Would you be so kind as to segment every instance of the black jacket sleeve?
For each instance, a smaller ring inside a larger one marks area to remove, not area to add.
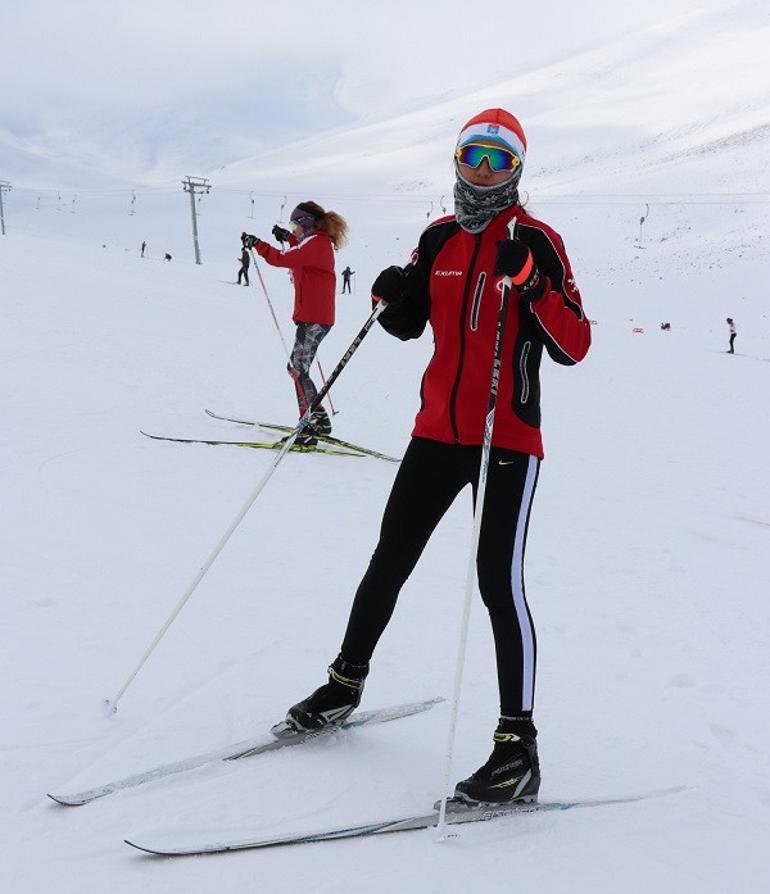
[[[584,314],[581,297],[573,278],[571,268],[561,238],[553,232],[549,233],[537,227],[523,227],[519,230],[525,236],[533,255],[534,260],[545,280],[545,287],[534,301],[525,303],[527,313],[537,329],[552,360],[563,365],[572,365],[582,360],[589,348],[591,339],[590,325]]]

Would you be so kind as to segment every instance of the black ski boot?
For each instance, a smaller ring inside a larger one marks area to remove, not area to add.
[[[299,447],[310,448],[314,447],[318,444],[318,440],[312,429],[308,426],[297,436],[294,443]]]
[[[299,732],[317,731],[340,725],[360,703],[366,677],[369,671],[369,664],[357,665],[345,661],[340,654],[328,669],[329,680],[305,699],[289,709],[285,720],[272,728],[273,734],[279,737]]]
[[[307,426],[295,437],[293,446],[309,449],[314,447],[318,444],[318,440],[310,426]],[[289,436],[285,436],[280,439],[279,443],[284,444],[289,438]]]
[[[501,719],[494,735],[494,749],[488,761],[471,776],[456,785],[453,801],[470,805],[481,803],[502,805],[516,802],[529,803],[536,801],[541,781],[536,739],[536,730],[530,723],[533,735],[522,734],[522,722]]]
[[[318,407],[311,415],[310,423],[314,431],[319,435],[330,435],[332,430],[331,421],[326,411],[323,407]]]

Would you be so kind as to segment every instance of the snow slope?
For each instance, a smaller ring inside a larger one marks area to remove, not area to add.
[[[181,252],[170,265],[158,260],[159,248],[186,226],[184,196],[158,193],[132,218],[126,196],[85,200],[77,212],[21,210],[0,245],[3,308],[0,464],[3,488],[3,648],[0,659],[2,891],[191,892],[266,890],[353,892],[494,890],[504,883],[545,891],[762,891],[770,810],[767,695],[770,496],[767,469],[770,328],[764,299],[770,213],[761,200],[765,171],[765,108],[747,84],[748,120],[706,123],[698,109],[683,124],[682,144],[660,139],[647,177],[635,140],[601,123],[585,145],[612,144],[612,161],[597,154],[577,191],[640,194],[620,201],[547,197],[569,186],[532,151],[526,176],[533,208],[563,233],[594,329],[594,346],[585,363],[569,370],[543,362],[545,454],[528,541],[528,594],[539,637],[537,709],[545,798],[615,797],[683,785],[682,793],[623,806],[470,826],[441,846],[425,834],[202,859],[160,862],[131,853],[121,839],[147,833],[269,835],[425,811],[442,787],[448,708],[241,764],[212,766],[67,811],[50,803],[46,791],[71,791],[258,734],[316,685],[337,649],[354,589],[373,548],[394,468],[374,460],[289,455],[109,721],[101,714],[100,699],[114,695],[274,456],[265,452],[152,443],[137,431],[244,437],[249,430],[208,419],[202,409],[291,420],[293,400],[281,345],[259,289],[232,286],[238,233],[245,226],[264,234],[277,215],[280,195],[250,223],[240,194],[222,191],[203,206],[204,267],[195,267]],[[464,493],[442,523],[408,584],[375,659],[364,701],[369,708],[450,693],[470,531],[470,498]],[[282,189],[308,188],[317,175],[351,219],[355,239],[337,260],[356,269],[357,294],[338,298],[338,322],[319,354],[328,374],[369,313],[367,286],[382,265],[404,260],[427,214],[419,182],[398,201],[330,166],[276,177]],[[339,435],[396,453],[407,443],[430,339],[402,345],[376,328],[333,390]],[[491,641],[484,611],[474,604],[455,765],[458,778],[486,760],[497,711]],[[284,273],[262,271],[288,338],[290,290]],[[607,102],[606,119],[623,121],[636,79]],[[139,259],[136,246],[150,225],[159,233],[150,258]],[[725,356],[727,315],[738,322],[737,356]],[[664,42],[646,55],[648,74],[670,61]],[[393,165],[380,158],[379,181],[393,188]],[[534,127],[569,128],[555,112]],[[446,110],[436,111],[450,143],[454,126]],[[410,134],[410,123],[395,119],[392,133]],[[750,42],[749,17],[734,28]],[[652,208],[637,243],[646,200]],[[710,35],[695,31],[690,50]]]
[[[591,358],[577,369],[546,368],[544,413],[547,451],[531,529],[528,585],[540,643],[538,710],[546,797],[617,796],[681,784],[689,788],[675,797],[576,815],[531,817],[468,830],[441,848],[424,836],[169,864],[152,862],[123,851],[120,839],[151,828],[277,833],[422,810],[440,791],[447,710],[238,766],[216,766],[67,812],[46,802],[44,792],[72,790],[250,736],[270,725],[284,707],[318,683],[338,644],[351,595],[369,555],[394,470],[373,460],[289,456],[110,721],[101,717],[99,701],[118,688],[272,457],[244,450],[155,444],[136,434],[139,427],[179,434],[244,434],[243,430],[206,419],[203,406],[282,419],[291,417],[291,395],[280,346],[258,292],[220,283],[212,267],[173,266],[93,249],[43,243],[48,269],[35,268],[42,243],[9,236],[0,247],[5,282],[3,475],[6,609],[2,696],[7,890],[40,891],[56,877],[58,890],[236,891],[258,874],[267,888],[291,876],[294,889],[326,890],[463,889],[474,881],[491,888],[506,870],[544,890],[605,890],[620,875],[626,890],[752,890],[761,871],[770,802],[764,681],[767,676],[767,386],[770,350],[757,289],[748,289],[741,321],[754,312],[758,328],[741,327],[738,357],[724,356],[724,333],[674,318],[672,332],[635,334],[612,298],[624,289],[587,274],[583,287],[589,311],[598,318]],[[367,688],[367,706],[449,693],[470,524],[469,499],[461,498],[445,520],[406,589]],[[339,382],[337,430],[345,436],[398,452],[407,438],[428,342],[402,346],[375,330]],[[473,769],[486,755],[496,710],[490,636],[475,606],[457,752],[457,773]],[[367,314],[365,296],[340,299],[341,318],[321,356],[329,370]],[[691,277],[685,269],[650,290],[659,307]],[[725,300],[706,297],[717,322]],[[759,263],[746,280],[760,283]]]

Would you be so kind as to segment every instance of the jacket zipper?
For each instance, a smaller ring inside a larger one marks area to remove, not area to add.
[[[529,398],[530,386],[527,369],[527,361],[532,342],[528,340],[523,344],[519,362],[519,369],[521,377],[522,385],[520,401],[521,405],[526,404]]]
[[[471,312],[471,322],[470,327],[473,332],[477,331],[478,327],[478,322],[481,298],[486,278],[486,272],[482,271],[479,276],[474,296]]]
[[[456,404],[464,360],[465,346],[466,321],[470,292],[474,269],[481,245],[482,233],[475,235],[475,245],[465,283],[462,308],[459,322],[460,344],[457,371],[450,397],[450,418],[455,444],[459,444],[459,435],[456,416]]]

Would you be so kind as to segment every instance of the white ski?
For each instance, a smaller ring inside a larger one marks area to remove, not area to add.
[[[79,792],[67,794],[47,794],[51,799],[64,806],[79,806],[122,790],[135,787],[222,760],[235,760],[301,744],[366,724],[383,723],[421,713],[440,703],[443,699],[438,698],[355,714],[341,725],[323,730],[291,735],[265,741],[264,736],[257,739],[247,740],[219,749],[147,770]]]
[[[438,810],[427,814],[366,823],[324,831],[294,834],[269,838],[254,837],[241,840],[210,840],[206,842],[174,843],[171,838],[166,842],[124,840],[127,845],[150,854],[162,856],[188,856],[320,842],[351,838],[357,838],[396,832],[422,830],[435,827],[438,821]],[[640,795],[608,799],[536,802],[497,807],[490,805],[466,806],[450,800],[447,807],[446,824],[452,825],[486,821],[552,811],[563,811],[571,809],[627,804],[684,791],[685,787],[676,787]]]

